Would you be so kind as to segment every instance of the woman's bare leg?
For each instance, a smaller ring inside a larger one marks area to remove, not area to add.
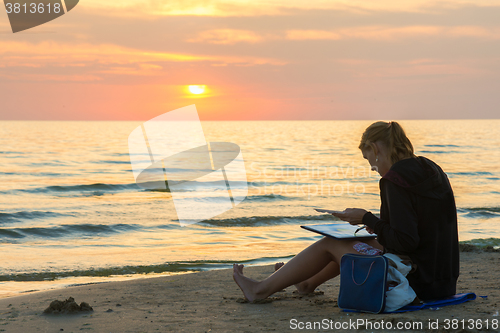
[[[266,298],[272,294],[289,286],[308,280],[318,274],[318,278],[314,278],[315,283],[320,281],[324,282],[326,277],[335,274],[335,270],[329,270],[322,272],[332,261],[338,265],[343,254],[348,253],[356,253],[352,246],[359,241],[355,241],[339,240],[326,237],[313,244],[298,254],[285,265],[264,280],[258,281],[245,277],[243,273],[243,265],[234,264],[233,269],[233,278],[243,292],[245,297],[250,301]]]
[[[312,293],[320,285],[329,280],[339,275],[340,273],[340,268],[339,264],[332,260],[322,271],[310,278],[295,285],[299,293],[305,293],[303,294]],[[377,240],[374,239],[370,240],[366,240],[363,242],[377,249],[383,250],[383,247]],[[282,262],[278,268],[284,265]],[[277,267],[275,264],[275,268]]]
[[[364,240],[363,242],[373,247],[383,251],[384,249],[384,247],[375,239]]]
[[[312,293],[318,286],[340,274],[340,264],[332,260],[326,267],[317,274],[306,280],[299,283],[295,285],[299,293]],[[383,246],[379,244],[377,240],[374,239],[365,241],[363,242],[373,247],[378,249],[383,250]],[[354,249],[351,253],[355,253]]]
[[[325,282],[339,275],[340,273],[340,268],[339,264],[332,260],[326,267],[317,274],[308,279],[297,284],[299,293],[310,293],[314,292],[316,288]]]
[[[340,269],[339,265],[335,262],[331,261],[328,265],[323,268],[319,273],[308,279],[294,285],[297,289],[300,294],[308,294],[314,292],[317,287],[327,281],[335,277],[340,274]],[[275,270],[281,268],[285,264],[282,262],[275,264]]]

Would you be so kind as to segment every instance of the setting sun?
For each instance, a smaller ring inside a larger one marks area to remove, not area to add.
[[[201,94],[205,92],[206,85],[190,85],[189,87],[189,91],[193,94]]]

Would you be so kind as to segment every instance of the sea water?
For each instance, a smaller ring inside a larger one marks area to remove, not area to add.
[[[378,182],[381,176],[372,171],[358,149],[361,134],[372,121],[235,121],[201,122],[207,141],[236,143],[240,146],[246,169],[248,184],[248,194],[245,200],[229,211],[201,222],[184,227],[180,227],[170,193],[166,190],[145,190],[136,185],[131,168],[128,147],[128,135],[141,122],[101,122],[1,121],[0,126],[0,233],[1,263],[0,268],[0,297],[11,296],[19,292],[52,288],[64,285],[127,279],[146,276],[231,267],[231,263],[262,264],[285,260],[321,237],[302,229],[299,225],[337,222],[331,215],[317,213],[314,208],[341,210],[348,207],[364,208],[378,214],[380,205]],[[428,157],[440,165],[447,174],[454,190],[458,212],[460,240],[482,245],[500,246],[500,120],[407,120],[401,122],[414,146],[416,154]]]

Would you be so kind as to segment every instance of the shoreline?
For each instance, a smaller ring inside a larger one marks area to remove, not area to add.
[[[446,321],[463,320],[466,326],[473,319],[473,325],[500,320],[498,313],[500,309],[500,287],[497,282],[500,277],[500,257],[498,252],[461,252],[461,272],[456,293],[473,292],[478,296],[476,300],[435,310],[425,310],[396,314],[378,314],[344,313],[336,305],[339,280],[334,278],[318,288],[315,294],[306,296],[293,293],[293,286],[271,296],[267,301],[255,305],[244,301],[243,294],[233,280],[231,269],[215,270],[172,276],[139,279],[127,281],[92,284],[53,290],[0,299],[0,330],[8,332],[53,332],[57,331],[74,332],[87,329],[99,332],[209,332],[253,332],[290,330],[293,323],[321,322],[325,319],[338,323],[360,319],[380,325],[382,321],[387,322],[423,323],[422,331],[432,331],[427,325],[438,320],[442,326]],[[53,300],[64,300],[72,296],[77,303],[86,302],[94,308],[93,312],[71,315],[41,315]],[[245,267],[246,275],[256,279],[262,279],[273,272],[273,265]],[[365,326],[357,331],[362,331],[371,327]],[[384,332],[397,331],[384,328]]]
[[[229,269],[232,267],[232,263],[238,263],[243,264],[247,267],[267,265],[276,262],[282,261],[286,262],[294,256],[282,256],[280,257],[267,257],[234,261],[223,260],[184,262],[175,262],[158,265],[144,266],[137,266],[139,271],[132,273],[104,275],[89,275],[85,274],[81,275],[68,275],[68,272],[62,272],[61,276],[52,279],[49,278],[58,273],[53,272],[25,273],[14,275],[18,277],[22,276],[22,280],[0,280],[0,299],[15,297],[33,293],[69,288],[74,286],[87,285],[120,281],[129,281],[146,278],[147,279],[165,276],[172,276],[207,271]],[[112,267],[111,270],[118,272],[125,270],[130,271],[135,267],[127,266],[122,267]],[[80,273],[93,272],[99,272],[103,270],[110,270],[110,268],[94,269],[86,271],[76,271]],[[177,270],[172,270],[169,265],[182,267]],[[162,271],[161,267],[168,268]],[[2,290],[9,290],[7,293]]]
[[[192,268],[175,271],[168,270],[159,272],[152,271],[147,273],[114,274],[106,276],[98,275],[94,276],[90,275],[63,276],[50,280],[45,279],[25,280],[16,281],[12,280],[0,281],[2,288],[0,291],[0,300],[15,297],[36,293],[69,288],[79,286],[125,281],[132,281],[140,279],[153,279],[159,277],[181,275],[216,270],[232,269],[228,261],[224,261],[212,266],[201,267],[199,263],[195,265],[187,264]],[[495,252],[500,253],[499,246],[488,245],[490,239],[478,239],[470,241],[464,241],[459,243],[460,252],[472,252],[476,253],[485,252]],[[272,263],[281,261],[286,262],[294,256],[280,257],[273,258],[269,257],[238,261],[234,261],[234,263],[240,263],[245,265],[245,267],[264,266]],[[52,275],[53,273],[36,273],[42,275]],[[166,265],[154,265],[153,267]],[[215,261],[210,264],[217,263]]]
[[[144,274],[122,275],[114,275],[106,277],[94,276],[74,276],[66,277],[50,281],[1,281],[2,289],[9,289],[8,293],[0,290],[0,300],[12,298],[35,293],[39,293],[65,289],[74,287],[98,284],[116,282],[131,281],[141,279],[148,279],[161,277],[195,273],[200,271],[182,271],[178,272],[169,272]],[[14,287],[18,284],[19,288]]]

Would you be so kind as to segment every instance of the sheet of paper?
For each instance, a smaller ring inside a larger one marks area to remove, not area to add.
[[[324,213],[332,214],[333,213],[341,214],[345,212],[343,211],[330,210],[322,209],[315,209],[317,212]]]

